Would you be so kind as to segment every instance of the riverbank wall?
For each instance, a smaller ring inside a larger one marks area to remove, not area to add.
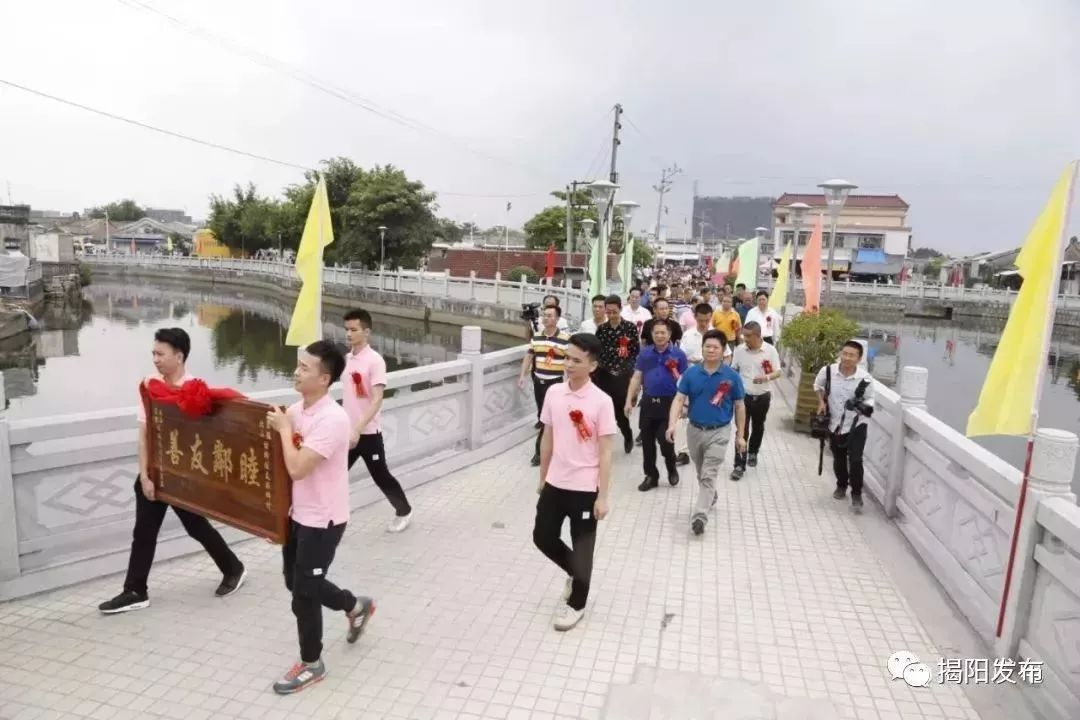
[[[467,324],[481,327],[484,331],[511,336],[523,336],[524,328],[519,309],[480,301],[377,289],[326,282],[324,286],[323,309],[346,311],[359,305],[377,314],[462,326]],[[297,279],[274,277],[233,269],[187,267],[182,270],[136,266],[94,264],[92,270],[94,277],[104,280],[121,281],[128,279],[175,281],[181,279],[185,282],[211,287],[218,285],[233,288],[249,288],[291,303],[299,293],[300,283]]]
[[[882,313],[894,313],[912,317],[938,318],[946,320],[956,318],[972,318],[1003,321],[1007,319],[1012,306],[1008,302],[980,301],[977,293],[963,299],[947,299],[912,297],[902,297],[894,295],[863,295],[835,293],[832,300],[833,307],[845,310]],[[1080,329],[1080,308],[1058,306],[1055,319],[1055,327]],[[788,303],[804,306],[804,296],[801,289],[788,294]]]

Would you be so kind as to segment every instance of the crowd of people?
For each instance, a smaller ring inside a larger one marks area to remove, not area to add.
[[[681,466],[692,465],[698,488],[688,526],[695,536],[704,534],[730,443],[735,445],[729,479],[737,482],[759,465],[772,398],[771,385],[782,376],[778,347],[783,333],[783,317],[769,306],[768,291],[708,282],[699,272],[670,269],[630,289],[625,299],[617,294],[591,297],[591,314],[574,333],[565,321],[556,295],[544,297],[537,322],[529,324],[530,347],[521,367],[518,387],[525,388],[531,377],[537,409],[537,434],[532,465],[540,468],[534,542],[541,551],[568,574],[566,592],[553,626],[567,631],[581,620],[589,591],[596,522],[610,512],[611,456],[621,436],[623,453],[642,447],[641,493],[661,487],[660,455],[669,486],[678,486]],[[872,387],[868,373],[860,365],[863,348],[857,341],[845,343],[838,362],[822,369],[815,383],[821,417],[827,416],[836,484],[833,497],[842,501],[850,488],[852,512],[862,511],[862,455],[866,440],[866,420],[873,411]],[[573,547],[567,547],[558,536],[564,520],[569,519]],[[630,420],[636,407],[638,411],[636,438]]]
[[[621,295],[597,295],[591,299],[592,316],[572,332],[555,296],[548,296],[528,329],[531,343],[520,368],[519,387],[532,384],[538,414],[533,465],[539,468],[533,542],[567,577],[553,625],[556,630],[569,631],[583,618],[590,590],[597,524],[610,513],[613,458],[619,439],[626,455],[642,447],[641,493],[661,487],[660,456],[669,486],[680,484],[680,467],[692,465],[698,488],[688,527],[695,537],[705,532],[730,443],[736,446],[729,479],[737,482],[757,466],[764,444],[773,382],[781,377],[782,317],[768,306],[768,293],[730,285],[715,286],[695,273],[679,277],[672,271],[664,282],[644,283]],[[395,511],[387,532],[403,532],[411,523],[413,510],[403,489],[389,469],[379,420],[387,378],[385,361],[370,344],[372,316],[358,308],[343,315],[348,350],[320,340],[300,351],[293,384],[302,399],[286,409],[271,408],[266,425],[280,436],[285,467],[293,481],[288,535],[282,550],[282,572],[296,622],[300,659],[272,687],[279,694],[291,694],[320,681],[328,672],[322,658],[323,607],[344,614],[347,642],[355,643],[375,611],[374,599],[336,586],[327,576],[349,520],[349,470],[359,458]],[[849,341],[835,364],[822,369],[815,382],[821,414],[828,416],[836,482],[835,498],[844,499],[850,488],[853,511],[862,508],[862,455],[873,398],[869,377],[859,367],[863,346]],[[170,505],[159,499],[149,471],[146,412],[139,397],[139,474],[134,487],[136,514],[128,571],[120,594],[98,606],[103,614],[111,615],[149,607],[148,580],[161,525]],[[225,598],[241,589],[248,570],[205,517],[173,505],[187,533],[204,547],[223,575],[214,594]],[[154,373],[142,385],[182,389],[194,379],[185,368],[192,349],[189,335],[179,327],[157,330],[153,344]],[[341,380],[342,401],[333,402],[329,388]],[[569,521],[571,546],[560,539],[564,521]],[[638,408],[636,437],[630,419]]]

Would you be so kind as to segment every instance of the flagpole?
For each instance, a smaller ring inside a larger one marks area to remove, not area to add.
[[[1058,245],[1058,252],[1050,285],[1048,309],[1036,373],[1032,412],[1022,478],[1016,510],[996,630],[996,637],[1001,638],[1014,566],[1021,522],[1025,506],[1029,481],[1035,435],[1037,429],[1038,419],[1051,336],[1056,314],[1057,299],[1069,225],[1080,161],[1074,161],[1065,200],[1065,210]]]
[[[315,312],[317,327],[317,339],[322,341],[323,337],[322,309],[323,295],[324,250],[323,245],[323,239],[326,235],[321,211],[319,214],[319,252],[317,272],[317,291]]]

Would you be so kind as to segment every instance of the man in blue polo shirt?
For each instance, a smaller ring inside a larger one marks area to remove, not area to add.
[[[678,383],[678,392],[670,408],[667,433],[668,441],[673,440],[684,403],[689,403],[687,438],[690,456],[698,476],[699,490],[691,521],[691,528],[695,535],[703,534],[707,521],[707,513],[716,500],[715,483],[720,471],[731,434],[731,422],[734,416],[736,423],[736,451],[742,453],[746,452],[745,429],[744,385],[739,374],[723,363],[724,335],[716,330],[710,330],[704,334],[702,341],[703,363],[690,367]]]
[[[665,461],[670,486],[676,486],[679,480],[676,455],[673,440],[665,436],[670,409],[677,392],[677,383],[687,369],[688,361],[685,353],[671,342],[671,325],[662,322],[652,325],[652,344],[643,348],[637,359],[627,396],[625,412],[629,416],[639,389],[644,389],[640,405],[639,425],[642,438],[644,479],[637,489],[643,492],[656,488],[659,483],[659,472],[656,465],[656,446],[658,442]]]

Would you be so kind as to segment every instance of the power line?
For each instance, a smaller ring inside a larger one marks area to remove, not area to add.
[[[205,140],[129,118],[60,97],[7,80],[0,78],[0,84],[104,117],[155,132],[234,154],[270,163],[303,171],[315,170],[314,168],[242,150],[211,141]]]
[[[239,44],[226,37],[171,15],[139,0],[116,0],[121,4],[129,7],[138,8],[161,17],[188,33],[208,39],[230,51],[272,71],[279,72],[294,80],[386,120],[418,132],[427,132],[449,141],[474,155],[501,163],[526,169],[546,176],[546,171],[476,149],[457,138],[418,120],[381,106],[369,99],[365,98],[350,90],[339,87],[322,80],[302,68]]]
[[[178,139],[249,158],[303,171],[317,171],[316,168],[278,159],[195,137],[96,108],[0,78],[0,84],[43,98],[101,116]],[[436,193],[442,196],[493,198],[513,198],[541,196],[546,193],[503,194],[442,192],[435,190]]]

